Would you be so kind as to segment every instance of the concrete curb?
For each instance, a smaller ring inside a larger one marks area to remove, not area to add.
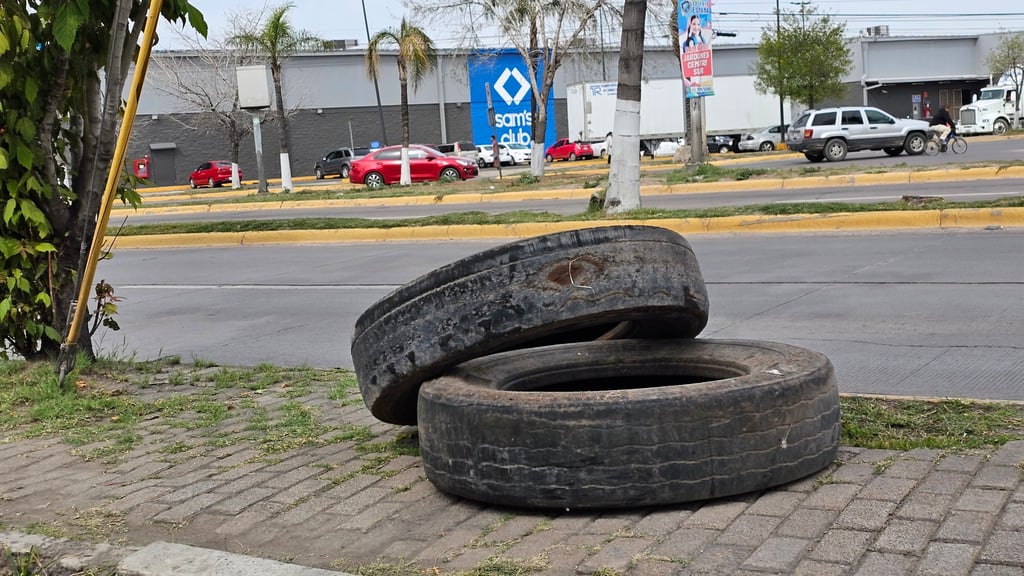
[[[500,225],[463,225],[368,229],[300,230],[124,236],[117,237],[116,247],[124,249],[303,243],[335,243],[401,241],[424,241],[509,238],[523,238],[574,229],[631,224],[665,227],[685,235],[697,234],[825,232],[847,230],[948,229],[1003,227],[1024,227],[1024,208],[962,209],[818,214],[778,216],[739,216],[699,219],[665,219],[578,221]]]
[[[157,541],[143,547],[122,547],[12,532],[0,532],[0,548],[17,560],[35,554],[50,576],[76,575],[92,571],[110,572],[113,576],[354,576],[348,573],[331,571],[209,549]]]

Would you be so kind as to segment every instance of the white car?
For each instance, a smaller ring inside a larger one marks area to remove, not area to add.
[[[738,142],[737,146],[740,151],[761,151],[765,152],[775,150],[781,141],[779,124],[742,134]],[[788,128],[788,124],[783,126],[783,134]]]
[[[511,143],[509,144],[500,144],[503,150],[507,148],[512,159],[512,165],[523,163],[528,163],[531,161],[532,153],[532,148],[528,145],[517,143]]]
[[[668,140],[660,142],[653,153],[654,157],[670,157],[674,156],[679,147],[682,145],[683,141],[681,140],[675,141]]]
[[[491,144],[485,145],[477,145],[476,148],[478,152],[477,165],[481,168],[493,166],[493,154]],[[515,165],[516,162],[512,155],[510,150],[506,144],[499,144],[499,157],[502,165]]]

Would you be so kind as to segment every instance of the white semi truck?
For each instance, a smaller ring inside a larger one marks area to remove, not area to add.
[[[1021,114],[1016,109],[1016,89],[1012,86],[999,85],[984,87],[972,102],[959,108],[959,119],[957,125],[957,133],[961,135],[993,134],[1002,135],[1011,127],[1016,126]]]
[[[779,124],[780,120],[779,100],[777,96],[761,94],[755,90],[753,76],[727,76],[715,78],[715,95],[704,97],[706,130],[709,135],[727,135],[733,140],[733,150],[742,133]],[[685,101],[682,78],[644,80],[641,86],[640,134],[642,147],[653,153],[659,143],[666,140],[677,140],[686,136],[684,116]],[[613,131],[617,86],[617,82],[585,82],[567,85],[567,119],[570,138],[593,143],[603,142],[608,132]],[[787,101],[784,107],[784,123],[790,123],[791,107]]]

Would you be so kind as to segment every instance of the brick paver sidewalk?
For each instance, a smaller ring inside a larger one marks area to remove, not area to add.
[[[198,401],[178,414],[153,417],[140,425],[141,440],[131,452],[112,462],[84,459],[93,447],[74,448],[55,439],[24,439],[0,443],[0,529],[47,533],[138,546],[161,540],[349,572],[376,561],[405,567],[407,573],[453,574],[503,562],[551,575],[590,574],[644,576],[686,574],[935,575],[1024,575],[1024,441],[1013,442],[996,451],[953,456],[927,449],[904,452],[842,448],[837,465],[813,477],[763,493],[682,506],[594,513],[523,511],[483,505],[446,496],[425,480],[416,449],[415,429],[381,424],[370,415],[352,387],[341,392],[324,385],[254,390],[162,383],[130,390],[148,403],[184,394]],[[200,400],[228,407],[228,418],[203,426]],[[320,422],[315,436],[298,439],[292,421],[302,417]]]

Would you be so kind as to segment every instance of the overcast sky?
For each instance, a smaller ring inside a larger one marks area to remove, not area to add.
[[[852,36],[869,27],[886,24],[892,36],[971,34],[995,32],[1002,30],[1024,31],[1024,0],[819,0],[810,3],[818,8],[818,13],[826,13],[847,24],[847,34]],[[405,13],[401,0],[298,0],[289,12],[292,25],[326,39],[357,39],[363,47],[367,36],[363,18],[362,5],[364,1],[371,34],[388,27],[396,27]],[[763,26],[774,25],[776,1],[784,11],[799,11],[799,2],[784,0],[714,0],[714,26],[718,31],[737,33],[737,38],[720,38],[719,43],[757,43]],[[283,0],[190,0],[204,14],[210,27],[210,38],[224,37],[231,15],[240,11],[253,13],[279,6]],[[428,30],[439,46],[450,45],[456,34],[446,30]],[[163,35],[160,48],[168,49],[177,47],[173,38]],[[922,66],[941,67],[941,62],[925,62]],[[605,42],[617,45],[617,39],[609,35]]]

